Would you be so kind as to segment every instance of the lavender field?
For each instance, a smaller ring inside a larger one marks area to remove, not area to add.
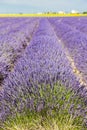
[[[0,119],[1,125],[6,120],[8,116],[14,117],[16,112],[22,112],[25,108],[39,112],[45,108],[49,109],[58,108],[58,101],[56,93],[60,94],[61,99],[64,110],[65,104],[71,103],[67,108],[70,115],[72,115],[75,117],[82,117],[82,121],[83,125],[81,129],[82,130],[86,130],[87,126],[87,17],[52,17],[48,18],[46,17],[42,18],[38,17],[26,18],[19,17],[21,18],[0,18]],[[69,89],[75,94],[70,97],[69,92],[65,100],[64,96],[64,90],[62,96],[59,88],[54,94],[54,88],[55,84],[58,85],[58,82],[65,86],[67,93]],[[51,89],[51,93],[49,92],[45,97],[44,95],[47,91],[47,85],[50,91]],[[69,96],[69,100],[66,102],[66,100]],[[80,130],[79,128],[71,130]],[[76,97],[78,97],[76,101],[75,100]],[[77,105],[73,105],[77,102]],[[61,128],[57,130],[62,130]]]

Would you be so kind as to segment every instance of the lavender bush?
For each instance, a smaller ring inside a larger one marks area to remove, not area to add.
[[[24,91],[25,93],[25,88],[23,92],[23,90],[19,90],[19,96],[13,103],[13,107],[11,102],[8,102],[8,106],[11,106],[12,113],[10,113],[9,117],[5,123],[4,125],[3,122],[0,128],[4,128],[2,129],[4,130],[5,127],[9,129],[8,130],[12,128],[14,130],[14,121],[16,126],[20,121],[20,127],[25,122],[23,118],[25,115],[25,121],[27,117],[26,117],[27,115],[29,119],[26,121],[28,124],[28,127],[27,125],[23,127],[31,128],[29,126],[30,126],[28,122],[32,121],[31,120],[30,118],[32,118],[31,115],[34,116],[34,112],[35,113],[41,116],[42,116],[41,122],[44,123],[44,120],[50,119],[54,119],[58,122],[59,121],[64,124],[64,123],[67,124],[69,119],[70,121],[71,119],[72,123],[71,126],[68,126],[67,129],[70,128],[70,130],[82,130],[82,129],[86,130],[86,121],[87,123],[86,116],[86,112],[87,114],[86,108],[86,104],[84,104],[84,102],[83,98],[80,97],[76,94],[78,93],[76,90],[76,92],[69,88],[64,87],[61,83],[56,81],[53,83],[52,79],[50,79],[50,83],[48,84],[44,83],[40,84],[36,83],[38,84],[30,83],[32,84],[31,88],[26,90],[27,92],[25,95]],[[21,116],[21,111],[23,115],[23,117],[21,117]],[[61,125],[58,125],[59,128],[61,128]],[[8,122],[9,120],[10,122],[10,123]],[[63,125],[62,127],[64,128]],[[13,111],[14,109],[14,113]],[[23,119],[23,123],[22,121]],[[70,125],[69,123],[68,125]],[[15,117],[17,118],[14,118]],[[36,120],[36,117],[35,118]],[[9,119],[10,118],[12,119]],[[33,126],[33,123],[32,124]]]

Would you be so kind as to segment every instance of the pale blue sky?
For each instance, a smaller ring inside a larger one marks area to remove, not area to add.
[[[55,12],[55,11],[57,12],[63,10],[61,11],[70,12],[72,10],[76,10],[81,12],[86,11],[87,11],[87,0],[0,0],[0,13],[21,13],[19,12],[26,13],[30,13],[45,12],[50,11]]]

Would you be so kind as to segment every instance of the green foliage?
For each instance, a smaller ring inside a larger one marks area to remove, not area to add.
[[[0,130],[82,130],[82,129],[86,130],[85,125],[84,127],[83,119],[82,115],[78,112],[78,106],[83,106],[83,100],[77,96],[73,90],[69,88],[64,87],[61,83],[57,82],[58,83],[50,84],[44,84],[38,85],[38,92],[37,90],[36,95],[31,94],[31,100],[32,98],[34,99],[34,103],[33,104],[36,109],[35,110],[31,109],[28,109],[25,105],[24,111],[21,112],[23,113],[19,113],[17,112],[14,117],[8,117],[8,119],[1,125],[1,129]],[[38,111],[38,106],[43,100],[45,103],[43,107]],[[24,99],[29,97],[29,95],[26,95],[23,99],[23,101],[27,101]],[[39,96],[36,96],[38,95],[37,93],[39,93]]]
[[[44,115],[41,113],[43,112],[37,113],[33,111],[31,112],[32,111],[28,111],[26,112],[21,114],[17,113],[15,118],[11,118],[5,122],[3,128],[0,129],[1,130],[82,130],[82,126],[80,124],[78,125],[77,126],[75,122],[74,124],[74,118],[73,120],[72,116],[68,115],[60,115],[60,114],[58,115],[55,111],[54,109],[52,112],[55,116],[51,115],[50,116],[44,112],[43,111]]]
[[[83,14],[87,14],[87,11],[86,11],[84,12],[83,13]]]

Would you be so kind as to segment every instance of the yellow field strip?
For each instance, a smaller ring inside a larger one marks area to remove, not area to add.
[[[87,16],[87,14],[0,14],[0,17],[76,17],[74,16],[78,17],[83,16]]]

